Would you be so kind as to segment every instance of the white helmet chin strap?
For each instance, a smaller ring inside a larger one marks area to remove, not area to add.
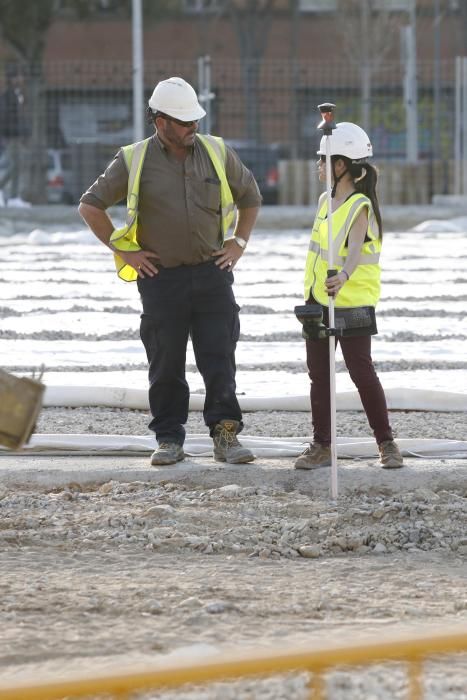
[[[333,183],[333,185],[331,193],[331,197],[334,198],[336,193],[336,189],[339,182],[342,178],[348,171],[348,169],[346,169],[342,172],[340,176],[336,176],[335,171],[335,166],[334,161],[332,161]]]

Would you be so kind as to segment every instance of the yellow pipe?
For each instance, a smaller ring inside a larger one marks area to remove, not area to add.
[[[397,637],[378,644],[372,639],[356,644],[337,646],[322,646],[318,649],[300,647],[286,651],[280,650],[244,653],[223,654],[198,662],[187,661],[149,670],[83,679],[84,678],[0,688],[0,700],[61,700],[66,696],[77,697],[102,693],[118,695],[158,687],[176,688],[186,684],[198,684],[212,681],[246,677],[256,675],[277,675],[285,672],[306,670],[312,672],[321,672],[337,666],[361,666],[376,662],[383,663],[390,660],[407,661],[418,661],[429,656],[461,652],[467,652],[467,631],[409,638]]]

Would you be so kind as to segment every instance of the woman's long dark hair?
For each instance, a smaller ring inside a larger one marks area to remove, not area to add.
[[[381,240],[383,235],[382,220],[376,189],[378,174],[376,168],[372,165],[368,163],[353,163],[349,158],[342,158],[346,162],[349,173],[353,179],[356,191],[362,193],[370,199],[374,211],[380,234]]]

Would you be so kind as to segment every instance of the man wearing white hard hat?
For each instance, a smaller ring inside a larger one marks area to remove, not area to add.
[[[155,432],[158,445],[150,460],[154,466],[172,464],[184,459],[185,424],[188,418],[189,390],[185,375],[187,341],[191,337],[197,366],[204,380],[206,394],[203,416],[211,434],[216,462],[247,463],[255,456],[238,441],[237,435],[243,428],[242,416],[236,395],[235,347],[239,337],[239,310],[232,289],[234,267],[244,253],[261,204],[261,196],[253,175],[221,138],[197,133],[198,123],[205,115],[192,86],[180,77],[173,77],[157,83],[148,103],[148,116],[156,131],[149,139],[122,148],[104,172],[82,196],[79,209],[81,215],[95,235],[112,250],[119,277],[126,281],[136,281],[142,304],[140,332],[149,363],[149,401],[152,419],[148,427]],[[125,198],[127,202],[127,223],[122,229],[116,229],[105,210]],[[234,221],[233,234],[229,234],[229,226]]]
[[[192,120],[199,120],[204,117],[206,113],[199,103],[196,93],[191,85],[181,78],[171,78],[162,81],[157,84],[149,101],[148,105],[153,113],[164,110],[166,114],[178,119],[185,123]]]

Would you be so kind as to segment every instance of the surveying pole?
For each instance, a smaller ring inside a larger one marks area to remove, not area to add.
[[[324,103],[318,106],[322,119],[318,127],[326,138],[326,161],[325,165],[326,181],[327,209],[328,239],[328,264],[327,277],[337,275],[337,270],[333,268],[332,205],[331,191],[332,187],[331,160],[331,148],[330,137],[336,126],[334,119],[334,113],[335,105],[331,103]],[[331,436],[331,495],[333,499],[337,499],[338,493],[337,459],[336,440],[336,390],[335,351],[336,343],[335,336],[331,333],[329,337],[329,356],[330,390]],[[329,296],[329,329],[335,329],[334,302],[333,296]]]

